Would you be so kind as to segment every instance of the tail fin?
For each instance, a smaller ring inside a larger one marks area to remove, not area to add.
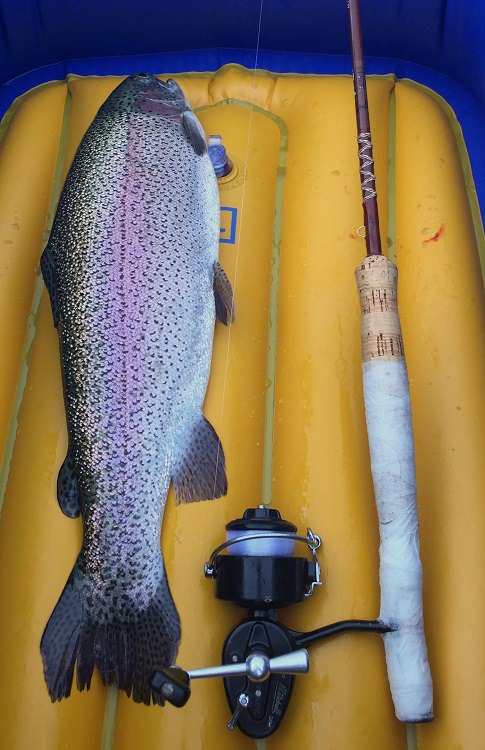
[[[146,609],[130,614],[130,620],[114,616],[110,622],[96,622],[93,613],[86,611],[83,600],[82,572],[80,566],[76,564],[44,631],[40,646],[44,667],[44,674],[51,700],[56,701],[70,695],[75,665],[77,661],[77,685],[80,690],[89,689],[93,671],[96,664],[105,685],[115,684],[135,700],[149,705],[151,700],[158,702],[150,686],[150,679],[154,672],[174,663],[180,638],[180,626],[178,614],[171,596],[165,572],[155,595]]]

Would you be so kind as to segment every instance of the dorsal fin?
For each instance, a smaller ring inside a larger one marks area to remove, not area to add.
[[[219,262],[215,260],[214,267],[214,278],[213,285],[215,300],[216,318],[225,325],[234,321],[234,308],[233,291],[229,280],[225,272]]]

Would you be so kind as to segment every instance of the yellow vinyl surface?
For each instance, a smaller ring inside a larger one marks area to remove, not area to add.
[[[203,577],[203,563],[224,536],[224,524],[260,502],[271,503],[304,534],[308,525],[323,537],[323,587],[309,600],[279,612],[283,624],[307,631],[341,619],[377,617],[379,609],[378,536],[362,400],[359,303],[353,273],[366,250],[357,232],[362,220],[352,84],[350,77],[283,76],[228,65],[216,74],[176,75],[207,133],[221,134],[236,170],[220,182],[222,239],[220,259],[235,288],[236,322],[229,330],[217,324],[211,375],[204,411],[223,440],[230,488],[225,499],[175,508],[170,494],[161,539],[170,583],[182,620],[183,637],[177,662],[186,669],[218,664],[225,637],[246,613],[214,598],[214,584]],[[435,722],[408,730],[394,718],[380,637],[371,634],[346,635],[311,647],[311,673],[298,677],[288,712],[278,732],[257,747],[272,750],[479,750],[483,747],[485,692],[485,580],[485,459],[485,310],[480,260],[483,232],[471,190],[466,155],[453,114],[430,92],[408,81],[385,77],[368,80],[383,245],[399,268],[399,305],[410,379],[414,422],[427,641],[435,689]],[[0,521],[0,750],[90,750],[255,748],[255,741],[225,728],[229,715],[221,680],[193,681],[191,698],[184,709],[139,706],[93,679],[92,690],[51,705],[44,683],[38,644],[81,545],[81,522],[67,519],[58,507],[55,489],[58,471],[66,452],[66,432],[56,333],[38,265],[59,192],[78,143],[100,105],[120,78],[73,78],[31,91],[13,108],[0,145],[0,437],[2,510]]]

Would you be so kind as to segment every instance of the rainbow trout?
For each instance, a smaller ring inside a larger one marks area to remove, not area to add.
[[[174,663],[180,638],[179,617],[168,586],[160,546],[161,521],[169,485],[173,481],[177,503],[219,497],[228,491],[221,442],[201,411],[209,375],[215,316],[227,324],[232,318],[232,289],[218,261],[219,209],[217,182],[207,151],[203,130],[175,81],[161,82],[152,75],[138,74],[125,79],[105,101],[79,146],[64,187],[49,240],[40,262],[59,336],[69,441],[68,453],[58,476],[58,499],[63,512],[72,517],[82,514],[84,538],[80,555],[43,633],[41,647],[46,683],[53,702],[69,695],[76,664],[78,689],[88,688],[96,664],[105,685],[115,684],[138,702],[158,701],[149,684],[153,671]]]

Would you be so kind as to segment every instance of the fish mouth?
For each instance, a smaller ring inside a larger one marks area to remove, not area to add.
[[[141,85],[144,90],[151,90],[155,96],[160,96],[167,100],[172,99],[170,100],[176,101],[184,98],[183,92],[174,79],[170,78],[165,81],[161,80],[152,74],[143,72],[129,76],[138,86]]]
[[[161,82],[154,74],[143,72],[130,75],[128,78],[137,83],[146,84],[146,85],[153,84],[160,84]]]
[[[129,77],[134,79],[143,83],[150,84],[155,84],[168,91],[176,92],[179,88],[177,83],[171,78],[166,81],[161,80],[153,74],[144,72],[141,72]]]
[[[141,72],[130,76],[129,77],[135,97],[135,105],[137,109],[148,113],[172,118],[177,116],[188,108],[183,92],[174,79],[170,78],[165,81],[161,80],[151,73]]]

